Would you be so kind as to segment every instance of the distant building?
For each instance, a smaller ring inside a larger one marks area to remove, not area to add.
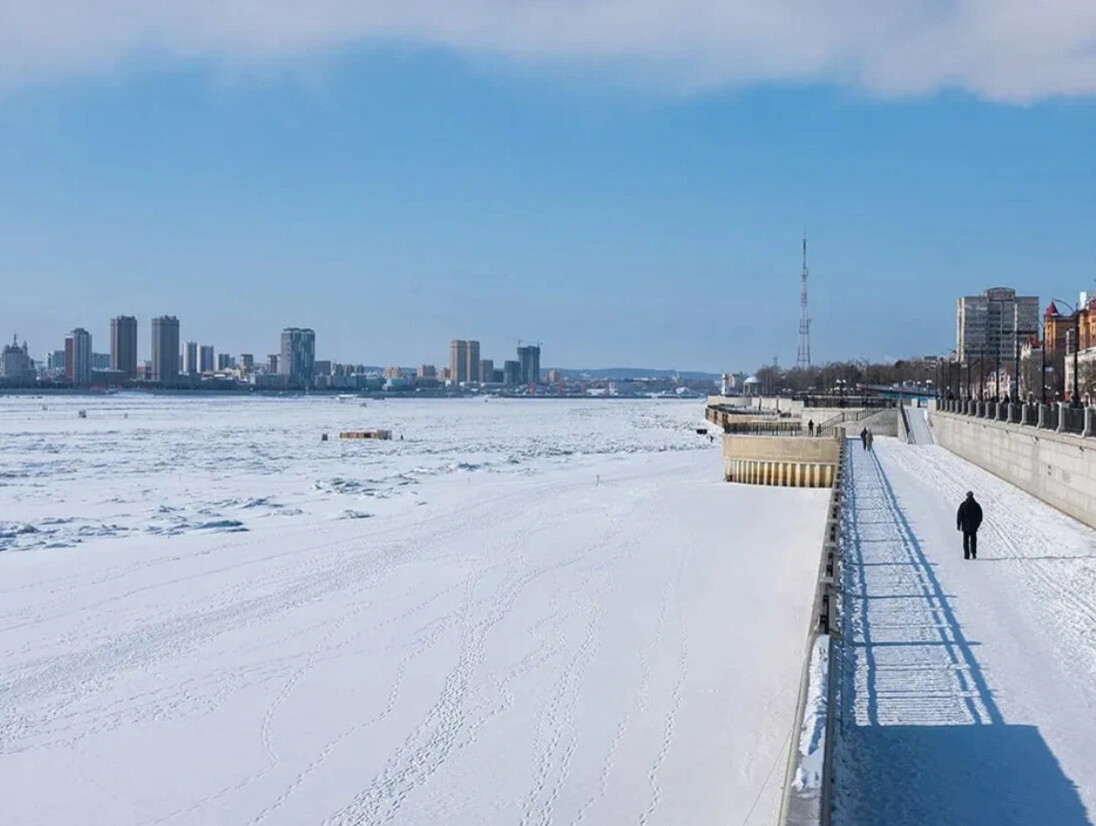
[[[219,353],[217,356],[217,371],[225,371],[233,369],[235,366],[235,359],[230,354],[224,353]]]
[[[204,373],[212,373],[215,368],[215,353],[213,345],[201,345],[199,353],[199,372]]]
[[[401,372],[399,366],[389,366],[384,369],[382,374],[385,379],[397,379],[401,377]]]
[[[151,381],[153,369],[151,360],[143,360],[138,362],[136,378],[143,381]]]
[[[489,383],[493,382],[494,370],[494,364],[492,359],[484,359],[479,361],[479,381],[483,383]]]
[[[173,316],[160,316],[152,319],[151,326],[152,361],[151,372],[151,380],[167,385],[177,383],[179,374],[180,334],[179,320]]]
[[[510,386],[515,386],[521,384],[521,365],[520,361],[508,360],[504,362],[503,371],[503,384]]]
[[[254,358],[253,354],[247,353],[241,353],[238,360],[238,364],[241,369],[245,371],[252,371],[254,368]]]
[[[563,383],[564,379],[562,372],[558,369],[550,369],[547,374],[547,380],[549,384],[558,384]]]
[[[479,341],[473,340],[466,341],[467,347],[467,362],[466,366],[467,378],[466,380],[470,382],[478,382],[482,381],[481,372],[480,345]]]
[[[972,358],[983,359],[987,364],[1000,362],[1002,366],[1012,368],[1015,364],[1017,347],[1027,341],[1028,337],[1039,333],[1039,298],[1035,296],[1016,296],[1016,290],[1008,287],[995,287],[985,290],[980,296],[964,296],[956,301],[956,352],[962,365]]]
[[[285,328],[281,335],[281,349],[278,359],[278,374],[285,377],[291,386],[308,387],[312,385],[315,357],[315,335],[313,330],[308,328]]]
[[[185,345],[183,357],[183,373],[193,375],[199,372],[198,351],[198,343],[193,341],[188,341]]]
[[[66,374],[73,383],[79,385],[85,385],[90,384],[92,376],[92,338],[89,332],[82,328],[75,328],[66,339]]]
[[[540,383],[540,347],[535,345],[519,346],[517,351],[521,372],[521,384],[528,385]]]
[[[502,368],[497,368],[493,370],[491,378],[491,382],[495,384],[504,384],[504,372]]]
[[[332,376],[334,367],[331,360],[317,360],[314,362],[313,373],[313,377],[323,377]]]
[[[92,370],[109,370],[111,357],[109,353],[98,353],[92,352]]]
[[[65,349],[52,351],[48,354],[47,361],[47,367],[52,371],[64,372],[66,363]]]
[[[468,362],[468,342],[465,340],[451,340],[450,345],[449,372],[449,379],[458,384],[464,382],[469,381]]]
[[[122,315],[112,318],[110,324],[110,358],[109,365],[112,370],[121,371],[126,378],[134,380],[137,376],[137,321],[135,317]]]
[[[267,358],[267,373],[271,375],[276,375],[279,371],[279,364],[280,358],[278,354],[269,354]]]
[[[17,336],[13,335],[12,343],[4,347],[0,354],[0,376],[6,384],[21,385],[33,384],[36,379],[35,369],[25,341],[21,347],[18,343]]]
[[[417,377],[421,379],[437,379],[437,372],[435,366],[431,364],[425,364],[419,366],[416,372]]]

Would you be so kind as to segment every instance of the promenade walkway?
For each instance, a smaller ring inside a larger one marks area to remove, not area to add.
[[[845,532],[845,602],[836,745],[835,824],[1054,824],[1074,826],[1096,822],[1096,532],[937,446],[905,445],[892,438],[877,438],[874,453],[851,444]],[[967,489],[974,490],[986,514],[977,561],[964,561],[954,511]]]

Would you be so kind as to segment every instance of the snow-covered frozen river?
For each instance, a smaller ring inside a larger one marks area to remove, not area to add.
[[[0,398],[0,783],[4,822],[24,824],[423,824],[772,823],[778,804],[828,492],[746,487],[723,484],[718,447],[700,435],[701,401],[369,401],[120,395],[100,398]],[[391,428],[391,442],[342,442],[338,430]]]

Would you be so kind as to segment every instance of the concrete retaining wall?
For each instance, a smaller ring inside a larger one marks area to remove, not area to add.
[[[930,410],[929,419],[938,444],[1020,488],[1086,524],[1096,527],[1096,443],[1092,440],[1068,434]]]
[[[723,451],[725,478],[729,482],[798,487],[832,487],[844,431],[840,431],[840,439],[824,438],[741,435],[724,435],[723,440]]]
[[[858,435],[861,429],[867,427],[875,435],[896,436],[905,441],[905,435],[900,433],[899,412],[896,408],[889,408],[878,412],[858,422],[848,424],[848,431],[850,435]]]

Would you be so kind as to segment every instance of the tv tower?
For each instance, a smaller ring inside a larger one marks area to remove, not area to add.
[[[806,368],[811,367],[810,342],[810,321],[808,309],[808,295],[807,282],[808,278],[807,255],[807,241],[804,235],[803,242],[803,264],[801,278],[801,316],[799,324],[798,350],[797,357],[797,367]]]

